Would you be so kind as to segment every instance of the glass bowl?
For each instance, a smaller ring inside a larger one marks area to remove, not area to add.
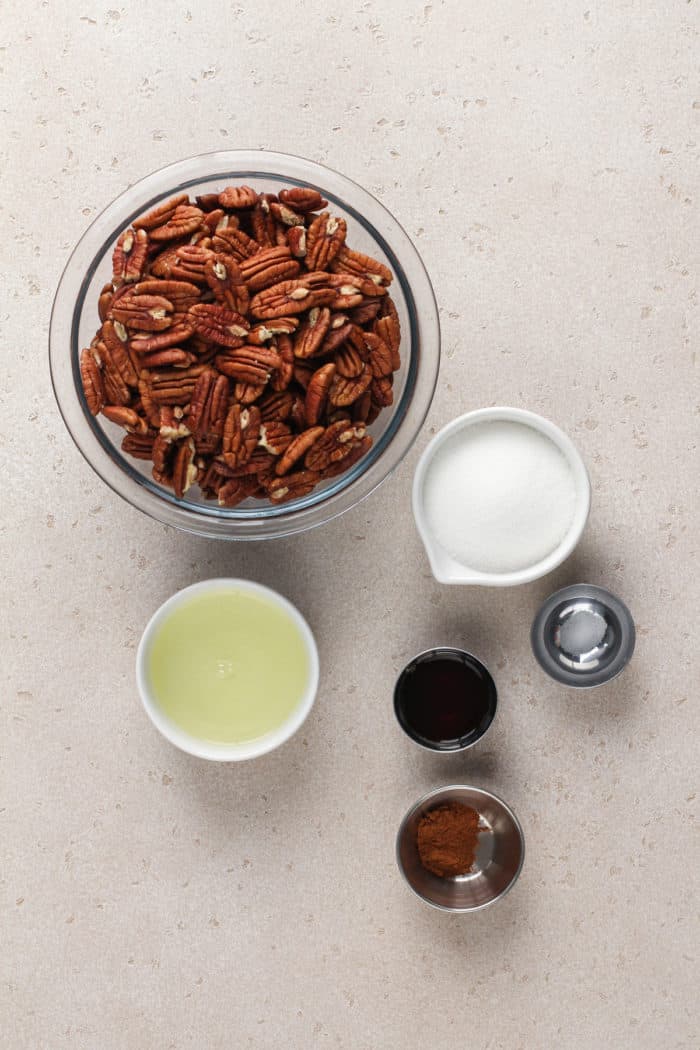
[[[285,154],[254,150],[237,150],[205,154],[177,162],[149,175],[126,190],[96,218],[76,246],[64,270],[55,296],[50,325],[50,366],[55,395],[65,423],[81,453],[103,481],[134,506],[158,520],[193,533],[214,538],[255,540],[293,534],[319,525],[350,509],[377,487],[399,464],[418,434],[430,406],[438,375],[440,334],[437,308],[432,287],[419,255],[402,227],[374,197],[348,178],[311,161]],[[175,194],[186,192],[192,196],[219,191],[231,183],[245,183],[263,192],[277,192],[286,186],[306,185],[318,190],[329,201],[329,210],[347,220],[347,241],[352,248],[375,257],[391,268],[395,277],[390,289],[401,322],[401,367],[394,377],[394,405],[384,409],[369,431],[375,441],[369,452],[345,474],[329,480],[304,497],[278,507],[252,498],[234,508],[224,508],[202,498],[194,487],[181,499],[151,478],[151,463],[132,459],[119,448],[125,431],[101,417],[90,416],[79,375],[79,353],[90,342],[99,326],[97,307],[99,292],[112,275],[111,256],[116,238],[134,219]]]

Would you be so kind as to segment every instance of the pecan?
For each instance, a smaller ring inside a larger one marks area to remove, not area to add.
[[[365,360],[356,347],[348,342],[335,353],[335,364],[338,375],[347,378],[356,378],[362,374],[365,366]]]
[[[330,306],[335,310],[351,310],[361,305],[368,299],[372,299],[386,295],[386,289],[361,276],[343,273],[329,273],[328,278],[328,284],[335,290],[336,294]]]
[[[280,359],[280,364],[274,371],[271,376],[271,383],[272,389],[276,392],[280,392],[286,390],[293,378],[294,374],[294,366],[295,360],[293,347],[291,339],[286,335],[281,335],[276,340],[276,350]]]
[[[140,378],[138,387],[142,408],[150,425],[156,429],[160,428],[161,414],[160,405],[151,397],[151,385],[150,380],[144,373],[144,377]]]
[[[299,358],[307,358],[312,356],[317,352],[325,337],[331,322],[331,314],[328,308],[315,307],[309,311],[306,321],[299,330],[294,341],[294,355]]]
[[[293,226],[286,232],[286,241],[290,250],[292,255],[297,258],[304,258],[306,254],[306,230],[304,226]]]
[[[274,392],[267,395],[259,402],[258,406],[260,410],[262,422],[270,422],[277,421],[282,422],[288,419],[291,413],[294,400],[293,395],[286,391],[280,393]]]
[[[158,280],[150,278],[138,282],[134,287],[133,292],[135,296],[148,295],[161,296],[167,299],[171,304],[175,314],[180,314],[184,312],[200,298],[200,290],[197,285],[187,281],[174,279]]]
[[[217,355],[215,362],[220,372],[241,382],[258,385],[266,384],[273,371],[279,368],[282,362],[280,356],[273,348],[265,346],[253,346],[247,344]]]
[[[250,312],[256,317],[264,320],[281,316],[300,314],[316,306],[326,305],[337,295],[333,289],[313,286],[319,282],[312,280],[315,274],[309,274],[299,278],[281,282],[256,294],[251,301]]]
[[[148,254],[149,240],[148,235],[145,229],[134,230],[130,228],[121,234],[117,241],[113,254],[113,282],[115,287],[125,283],[137,282],[142,275]]]
[[[250,327],[249,322],[240,314],[221,305],[198,303],[188,309],[188,319],[195,331],[208,340],[222,346],[233,348],[241,346]]]
[[[228,217],[223,209],[215,209],[204,215],[203,222],[203,228],[206,229],[208,235],[213,236],[218,228],[220,223],[225,220],[225,225],[228,225]]]
[[[174,456],[173,465],[172,483],[176,496],[181,499],[196,480],[198,471],[194,462],[195,448],[194,443],[190,437],[179,443]]]
[[[330,425],[309,450],[306,454],[304,462],[307,469],[319,471],[326,470],[331,464],[336,463],[348,456],[365,436],[366,431],[364,424],[354,424],[344,419]]]
[[[305,187],[296,187],[281,190],[279,194],[279,200],[293,209],[298,212],[305,213],[319,211],[326,207],[328,202],[324,199],[318,191]]]
[[[400,323],[395,305],[391,297],[387,296],[382,302],[380,315],[375,321],[373,327],[374,333],[381,338],[389,348],[391,354],[392,370],[397,371],[400,367],[401,361],[399,349],[401,336],[400,331]]]
[[[189,428],[185,423],[183,417],[183,409],[179,407],[167,406],[163,405],[160,410],[160,424],[158,433],[164,439],[168,441],[175,441],[190,436],[191,432]]]
[[[281,477],[274,477],[264,481],[263,486],[270,500],[277,504],[300,498],[307,495],[315,488],[319,481],[319,474],[310,470],[303,470]]]
[[[376,317],[384,300],[380,299],[370,299],[350,311],[349,319],[355,324],[359,326],[364,326]]]
[[[230,225],[225,228],[219,229],[213,239],[212,246],[215,251],[232,255],[239,262],[251,257],[261,251],[261,247],[256,240],[247,235],[244,231]]]
[[[261,345],[266,342],[279,335],[287,335],[294,332],[300,323],[298,317],[281,317],[265,322],[260,322],[253,327],[247,337],[247,342],[256,345]]]
[[[257,475],[266,475],[271,472],[276,461],[277,457],[260,448],[255,448],[255,450],[245,462],[238,466],[234,467],[230,467],[225,463],[221,461],[221,468],[228,476],[235,477],[241,477]]]
[[[347,377],[341,374],[336,374],[331,385],[328,395],[329,404],[338,408],[346,407],[354,403],[369,387],[373,378],[370,365],[365,363],[360,374],[352,377]]]
[[[102,376],[105,399],[108,404],[115,405],[129,405],[132,399],[130,390],[120,366],[122,362],[120,358],[115,360],[111,348],[101,341],[92,350],[97,361],[102,367]]]
[[[140,416],[131,408],[120,405],[105,405],[102,410],[102,413],[109,421],[121,426],[132,432],[143,434],[148,431],[147,421]]]
[[[218,203],[222,208],[239,209],[248,209],[253,207],[258,201],[258,193],[251,187],[244,185],[227,187],[218,194]]]
[[[289,246],[265,248],[241,263],[241,274],[250,291],[254,293],[296,276],[300,270],[300,265],[292,258]]]
[[[324,432],[325,428],[321,426],[316,426],[307,429],[293,439],[288,445],[282,457],[275,467],[276,475],[282,475],[288,472],[294,464],[304,456]]]
[[[206,213],[210,213],[213,211],[220,211],[219,204],[219,194],[215,193],[208,193],[210,194],[199,195],[195,197],[195,202],[200,209]]]
[[[198,207],[187,204],[182,204],[177,206],[168,220],[162,225],[150,230],[150,237],[152,241],[161,242],[189,236],[199,230],[202,224],[203,213]]]
[[[206,368],[197,379],[191,395],[188,417],[188,426],[196,441],[199,452],[202,443],[210,444],[213,439],[215,448],[222,433],[228,405],[229,383],[225,376],[219,375],[212,369]]]
[[[122,451],[130,455],[134,458],[144,460],[152,460],[153,447],[156,434],[152,430],[145,433],[127,433],[122,441],[121,446]]]
[[[346,244],[342,244],[331,264],[330,269],[337,273],[343,273],[352,274],[366,278],[376,284],[389,285],[393,279],[393,275],[390,269],[377,260],[362,253],[349,249]]]
[[[103,322],[107,319],[109,311],[114,295],[114,289],[111,282],[104,285],[100,293],[98,301],[98,313],[100,321]]]
[[[283,454],[292,440],[292,433],[289,427],[281,422],[268,422],[260,426],[258,445],[274,456],[279,456]]]
[[[151,400],[157,404],[184,406],[189,403],[197,380],[206,366],[197,365],[184,369],[169,369],[157,372],[151,373],[147,382],[147,393]],[[144,396],[142,391],[142,401]]]
[[[197,359],[195,355],[179,347],[174,346],[151,352],[143,355],[140,362],[142,367],[149,369],[165,368],[169,367],[178,368],[184,368],[194,363]]]
[[[390,406],[393,402],[392,377],[373,378],[371,385],[372,402],[381,408]]]
[[[105,391],[100,367],[91,348],[81,350],[80,361],[80,372],[83,390],[89,411],[94,417],[100,412],[105,403]]]
[[[230,478],[223,482],[219,487],[217,493],[217,500],[220,506],[227,507],[233,507],[239,504],[254,494],[258,487],[258,482],[256,476],[248,477]]]
[[[317,424],[323,413],[330,389],[336,373],[336,367],[334,362],[321,367],[313,374],[306,390],[304,409],[306,422],[309,426]]]
[[[373,332],[363,332],[362,336],[368,351],[368,358],[373,377],[379,378],[391,375],[393,372],[391,351],[385,342],[377,335]]]
[[[370,413],[372,402],[371,391],[369,388],[364,394],[353,403],[352,408],[352,418],[354,422],[367,423],[368,417]]]
[[[305,221],[302,215],[295,211],[286,204],[274,201],[270,203],[269,208],[271,213],[278,222],[285,226],[289,227],[304,226]]]
[[[173,325],[168,329],[160,333],[148,335],[144,334],[138,334],[133,336],[130,342],[131,349],[139,354],[144,354],[162,350],[187,341],[192,335],[194,330],[192,326],[186,323],[179,323]]]
[[[169,248],[159,254],[151,265],[151,274],[164,279],[179,279],[202,284],[206,284],[205,267],[212,254],[211,250],[201,245],[193,245],[189,244]]]
[[[218,301],[239,314],[245,314],[248,308],[250,296],[238,264],[232,256],[221,253],[216,253],[210,258],[205,267],[204,274],[208,284]]]
[[[313,220],[307,230],[306,245],[306,265],[311,270],[326,270],[345,242],[347,226],[344,219],[332,216],[328,212],[324,212]]]
[[[259,399],[265,390],[267,383],[251,383],[241,381],[234,383],[234,397],[241,405],[251,405]]]
[[[274,217],[270,210],[270,201],[276,201],[275,195],[261,194],[251,214],[251,224],[254,237],[258,244],[264,247],[273,247],[276,242],[276,225]]]
[[[234,404],[230,408],[226,417],[223,430],[222,453],[219,460],[232,469],[241,467],[249,461],[257,446],[260,432],[260,411],[256,406],[242,407],[238,404]]]
[[[159,227],[166,223],[171,219],[177,208],[184,204],[188,203],[189,199],[186,194],[181,194],[159,205],[144,216],[134,221],[132,224],[135,229],[141,229],[150,230],[154,228]]]
[[[353,446],[350,451],[346,456],[335,462],[330,463],[321,473],[321,479],[326,480],[332,478],[346,471],[364,456],[369,450],[373,443],[373,438],[368,434],[355,443],[353,441]]]
[[[138,295],[131,292],[113,300],[109,314],[112,320],[119,321],[128,328],[144,332],[159,332],[169,327],[172,323],[173,304],[167,299],[159,295]]]
[[[319,351],[321,355],[330,354],[343,345],[351,334],[354,327],[349,321],[337,327],[331,329]],[[337,316],[342,317],[345,315],[338,315]]]

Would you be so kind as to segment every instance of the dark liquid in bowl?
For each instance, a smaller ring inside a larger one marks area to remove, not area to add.
[[[496,711],[496,689],[488,671],[471,656],[458,650],[438,649],[419,656],[404,670],[397,684],[395,699],[396,714],[405,731],[419,742],[440,750],[457,750],[475,741],[486,731]]]

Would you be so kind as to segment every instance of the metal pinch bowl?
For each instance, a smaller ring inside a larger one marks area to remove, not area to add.
[[[511,888],[519,876],[524,859],[524,835],[517,817],[501,799],[486,790],[464,785],[452,785],[430,791],[411,807],[400,825],[396,846],[398,866],[409,887],[426,903],[440,910],[452,912],[471,912],[480,910],[502,898]],[[479,813],[481,826],[475,862],[471,871],[463,876],[440,877],[423,868],[417,849],[417,828],[422,817],[435,807],[450,802],[458,802],[471,807]]]

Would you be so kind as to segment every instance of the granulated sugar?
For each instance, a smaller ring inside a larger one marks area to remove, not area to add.
[[[515,572],[532,566],[550,554],[564,538],[572,522],[576,498],[575,483],[569,464],[557,446],[544,435],[526,424],[506,421],[476,423],[453,435],[437,451],[425,481],[424,497],[428,526],[438,543],[461,564],[474,570],[492,573]]]

